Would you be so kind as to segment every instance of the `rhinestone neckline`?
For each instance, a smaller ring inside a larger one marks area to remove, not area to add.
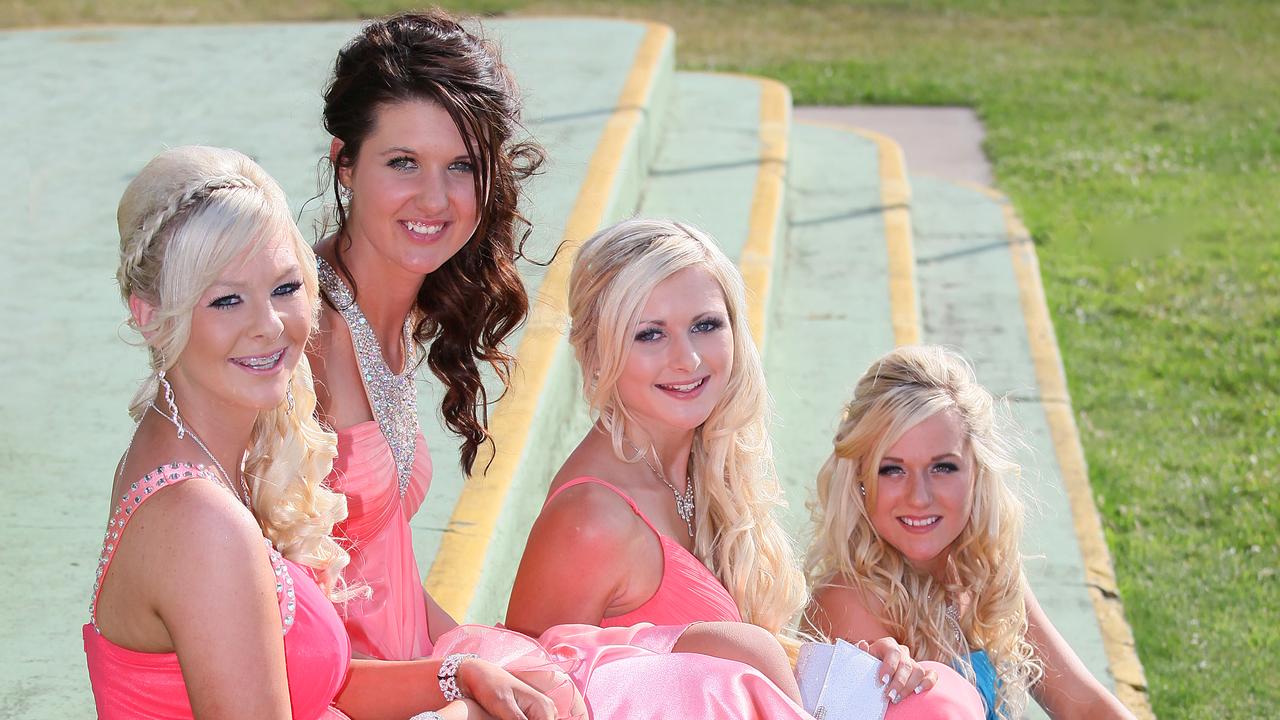
[[[356,356],[359,372],[373,416],[389,446],[396,465],[399,493],[402,498],[407,491],[414,464],[419,426],[415,372],[417,354],[413,339],[414,317],[412,313],[405,319],[403,330],[405,364],[401,374],[394,373],[387,364],[372,328],[345,283],[324,259],[317,257],[319,284],[348,326]]]

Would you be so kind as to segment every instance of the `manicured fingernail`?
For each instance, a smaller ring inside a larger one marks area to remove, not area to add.
[[[916,686],[913,691],[914,694],[920,694],[922,690],[922,686]]]
[[[888,695],[890,700],[893,704],[897,704],[900,698],[899,697],[896,689],[888,691]]]
[[[880,679],[880,684],[882,687],[888,684],[889,680],[889,675],[885,673]]]

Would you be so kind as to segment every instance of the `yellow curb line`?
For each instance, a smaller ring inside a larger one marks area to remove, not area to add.
[[[672,43],[672,28],[655,23],[644,23],[647,29],[614,110],[601,135],[565,227],[563,246],[544,278],[516,353],[518,368],[509,390],[494,411],[489,430],[497,449],[487,473],[476,472],[467,478],[424,584],[427,591],[446,612],[460,620],[464,618],[481,579],[490,542],[506,496],[526,446],[538,404],[563,337],[562,329],[567,310],[567,279],[579,244],[603,225],[627,147],[637,136],[665,54]]]
[[[1137,653],[1132,631],[1125,618],[1105,537],[1088,478],[1087,467],[1072,409],[1060,355],[1040,275],[1037,255],[1029,233],[1006,196],[990,188],[965,183],[1001,204],[1034,366],[1050,431],[1084,561],[1085,579],[1098,621],[1111,672],[1116,682],[1116,695],[1140,719],[1155,718],[1148,696],[1145,674]]]
[[[890,316],[895,345],[899,346],[921,343],[922,323],[917,300],[914,247],[910,212],[911,189],[906,170],[905,158],[901,145],[887,135],[860,127],[845,124],[804,120],[802,124],[854,133],[875,142],[878,152],[882,212],[888,261]]]
[[[781,83],[770,79],[751,76],[740,76],[757,82],[760,87],[760,125],[759,130],[760,162],[749,212],[748,234],[738,262],[748,293],[748,326],[758,348],[765,348],[769,302],[776,240],[783,218],[791,105],[790,90]]]

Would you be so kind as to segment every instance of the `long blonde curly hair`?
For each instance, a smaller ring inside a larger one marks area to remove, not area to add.
[[[120,241],[119,287],[126,303],[132,294],[157,309],[147,326],[129,325],[145,336],[152,372],[135,393],[128,412],[138,422],[158,393],[158,372],[173,367],[189,339],[192,313],[200,297],[231,261],[259,251],[274,237],[290,237],[302,271],[304,291],[313,309],[312,328],[320,307],[314,254],[293,222],[283,190],[258,164],[236,150],[188,145],[167,150],[148,163],[123,193],[117,213]],[[245,460],[245,478],[251,493],[252,511],[264,534],[285,557],[316,570],[321,584],[335,599],[347,596],[340,576],[350,557],[330,536],[333,525],[347,516],[345,497],[328,489],[323,482],[336,455],[336,436],[322,427],[314,417],[316,398],[308,361],[303,355],[289,383],[295,406],[291,411],[286,400],[274,409],[258,413]]]
[[[791,541],[774,516],[774,509],[785,504],[775,471],[767,422],[771,412],[760,356],[747,328],[744,281],[734,265],[707,235],[688,225],[664,220],[631,219],[602,230],[581,246],[569,280],[570,340],[583,375],[583,390],[593,414],[610,434],[615,455],[628,463],[641,460],[637,452],[628,454],[623,442],[636,421],[623,403],[617,385],[628,357],[635,324],[653,288],[676,272],[694,266],[703,267],[715,278],[723,292],[733,336],[733,363],[722,399],[694,434],[690,462],[696,501],[694,553],[728,589],[744,619],[780,635],[808,597]]]
[[[957,354],[936,346],[907,346],[894,350],[873,363],[859,381],[835,434],[833,452],[819,471],[816,502],[810,504],[815,529],[805,568],[810,587],[847,586],[880,603],[879,619],[912,653],[914,659],[953,663],[972,678],[972,669],[963,661],[975,647],[986,651],[998,675],[996,711],[1004,718],[1020,717],[1030,688],[1043,674],[1026,634],[1025,580],[1019,546],[1024,514],[1022,501],[1010,486],[1020,472],[1010,453],[1008,434],[998,430],[994,399],[978,382],[970,365]],[[973,501],[969,519],[950,549],[945,582],[915,568],[873,528],[868,509],[875,506],[880,462],[887,451],[911,428],[938,413],[951,411],[960,419],[973,467]],[[963,639],[947,616],[948,597],[955,598],[967,593],[970,602],[957,619]]]

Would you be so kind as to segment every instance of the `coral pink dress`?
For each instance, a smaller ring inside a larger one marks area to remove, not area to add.
[[[347,496],[348,518],[334,527],[334,535],[347,547],[352,560],[343,573],[348,584],[367,583],[372,595],[347,602],[342,612],[353,650],[359,655],[388,660],[405,660],[430,656],[432,652],[424,590],[415,557],[409,520],[421,505],[430,486],[432,465],[425,441],[419,434],[412,469],[405,493],[401,496],[396,479],[396,464],[387,441],[375,421],[368,421],[337,432],[338,454],[328,481],[331,488]]]
[[[163,466],[132,483],[110,519],[97,572],[90,612],[90,622],[83,626],[82,635],[98,716],[104,720],[193,718],[177,653],[143,653],[118,646],[100,634],[96,624],[96,603],[120,539],[140,505],[168,487],[199,476],[218,482],[200,466],[177,463]],[[283,630],[283,640],[292,714],[296,719],[346,718],[330,705],[345,680],[350,654],[346,634],[331,603],[312,579],[309,570],[281,557],[273,548],[269,552],[277,582],[276,588]]]
[[[431,482],[432,464],[418,424],[416,378],[417,356],[413,339],[414,315],[405,318],[401,340],[405,355],[404,365],[398,373],[387,366],[378,341],[349,287],[326,260],[317,258],[318,279],[325,296],[347,325],[372,419],[337,432],[338,454],[327,484],[347,496],[348,518],[334,527],[334,535],[347,546],[351,559],[343,575],[349,585],[366,584],[372,592],[368,598],[349,601],[342,610],[355,654],[385,660],[411,660],[432,654],[425,594],[413,549],[409,520],[421,505]]]
[[[580,477],[567,482],[548,497],[547,503],[569,488],[584,484],[600,485],[619,495],[657,537],[661,545],[664,565],[661,582],[654,594],[640,606],[624,614],[603,618],[600,624],[604,627],[623,627],[643,622],[659,625],[682,625],[702,621],[724,621],[741,622],[741,614],[736,604],[723,585],[698,558],[674,540],[659,532],[631,498],[614,485],[596,477]]]

